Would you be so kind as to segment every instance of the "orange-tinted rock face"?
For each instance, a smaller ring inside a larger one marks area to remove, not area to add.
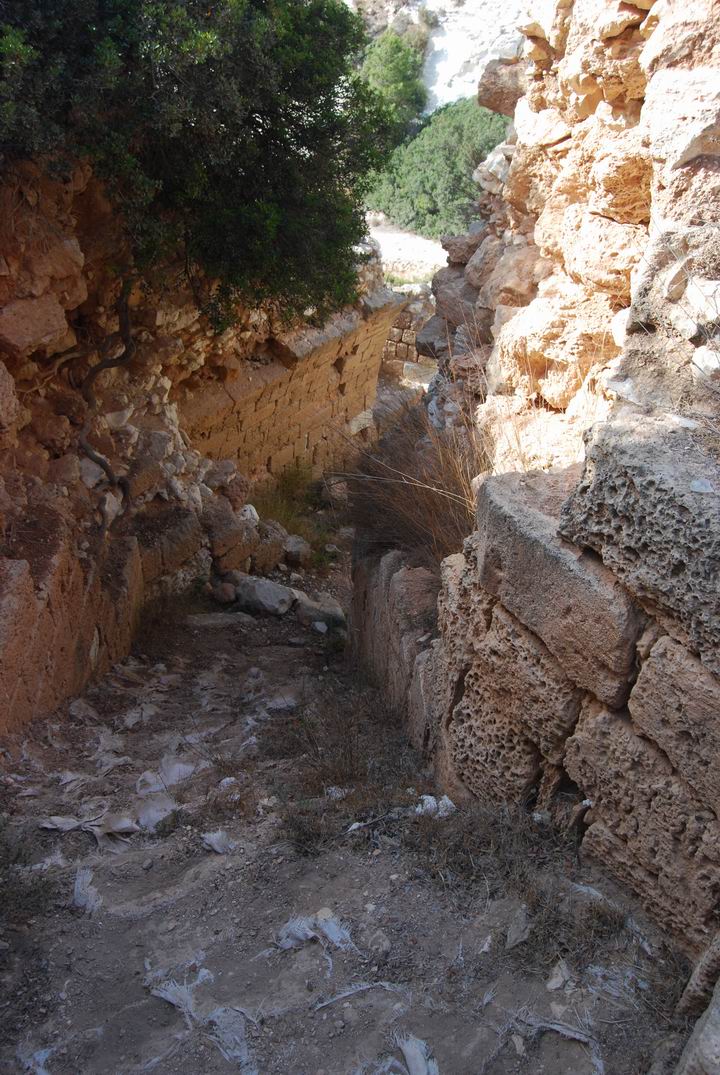
[[[377,261],[362,266],[360,302],[319,329],[280,327],[265,310],[240,311],[237,327],[216,336],[201,316],[186,285],[135,288],[129,301],[135,353],[130,366],[106,371],[93,384],[96,405],[91,412],[79,388],[88,370],[104,357],[123,353],[116,308],[120,284],[115,268],[123,259],[122,237],[101,188],[84,167],[63,181],[47,179],[34,165],[25,164],[0,189],[0,202],[13,211],[14,233],[5,246],[0,275],[0,687],[0,732],[48,711],[127,651],[140,606],[153,593],[231,567],[272,567],[282,555],[283,539],[239,518],[248,496],[248,479],[271,480],[289,465],[306,464],[318,473],[329,461],[350,455],[354,438],[372,435],[371,414],[384,340],[402,304],[383,288]],[[83,437],[117,477],[126,479],[128,496],[80,446]]]

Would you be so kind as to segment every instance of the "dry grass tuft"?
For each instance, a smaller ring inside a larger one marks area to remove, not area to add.
[[[317,855],[338,838],[354,821],[371,822],[361,832],[361,838],[371,845],[376,836],[374,820],[418,798],[416,792],[408,792],[407,785],[416,784],[421,760],[409,744],[396,716],[388,710],[378,692],[361,684],[344,682],[341,690],[329,688],[319,704],[304,706],[294,715],[274,718],[261,732],[263,754],[289,762],[275,792],[285,799],[282,812],[286,836],[299,853]],[[340,789],[342,797],[334,797],[333,789]]]
[[[469,419],[464,424],[445,430],[436,430],[422,405],[403,408],[375,449],[364,450],[354,471],[347,474],[350,497],[350,520],[364,540],[379,549],[402,548],[427,565],[436,566],[449,554],[460,551],[464,540],[473,529],[475,508],[474,477],[489,469],[488,457],[482,440]]]

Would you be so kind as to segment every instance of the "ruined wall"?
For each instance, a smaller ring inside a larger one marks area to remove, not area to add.
[[[267,481],[295,462],[315,469],[351,453],[354,441],[373,434],[369,407],[374,396],[384,339],[403,302],[384,289],[376,260],[363,264],[360,301],[321,327],[286,327],[271,309],[243,311],[237,325],[218,336],[199,311],[183,272],[171,267],[131,292],[129,306],[134,353],[129,364],[100,373],[87,400],[80,390],[89,369],[125,350],[118,317],[122,239],[102,189],[85,166],[64,180],[50,178],[28,163],[8,175],[0,191],[4,232],[0,272],[0,733],[48,711],[127,651],[141,605],[158,591],[237,568],[264,571],[281,560],[285,535],[272,521],[261,522],[246,501],[251,481]],[[122,483],[111,482],[102,461]]]
[[[517,103],[509,139],[478,171],[483,219],[471,234],[447,241],[449,264],[434,280],[438,316],[421,334],[426,347],[441,351],[442,373],[431,388],[430,415],[440,427],[470,409],[487,446],[493,469],[479,483],[476,529],[460,552],[443,563],[437,635],[400,675],[410,679],[409,720],[414,739],[433,755],[439,776],[458,795],[530,801],[562,823],[581,824],[584,851],[637,893],[645,907],[696,956],[713,940],[720,912],[720,809],[713,775],[720,762],[720,199],[720,5],[711,1],[619,3],[614,0],[535,2],[524,25],[527,89]],[[503,99],[500,68],[480,91],[480,101]],[[382,565],[374,566],[366,586],[381,586]]]

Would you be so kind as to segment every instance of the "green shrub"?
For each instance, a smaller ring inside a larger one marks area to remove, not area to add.
[[[362,74],[372,88],[382,96],[389,108],[393,118],[398,141],[404,137],[411,122],[421,114],[427,99],[427,92],[421,79],[423,61],[422,52],[392,30],[387,30],[369,46],[362,69]]]
[[[221,281],[213,305],[226,315],[236,300],[258,302],[272,297],[290,314],[315,306],[321,312],[352,299],[355,283],[352,248],[365,232],[362,201],[367,173],[382,164],[391,141],[392,120],[380,98],[355,72],[366,41],[361,21],[338,0],[109,0],[0,0],[0,152],[4,166],[19,158],[40,157],[61,173],[76,158],[89,158],[122,213],[136,264],[145,269],[181,252],[192,276]]]
[[[432,238],[464,230],[472,216],[473,201],[477,196],[477,187],[472,178],[472,171],[505,136],[507,119],[476,105],[472,98],[445,106],[434,113],[416,136],[396,149],[385,169],[378,174],[368,196],[368,207],[385,213],[393,223]]]

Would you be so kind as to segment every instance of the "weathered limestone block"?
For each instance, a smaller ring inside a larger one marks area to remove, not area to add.
[[[631,694],[628,706],[634,725],[661,748],[701,801],[709,805],[720,815],[720,681],[680,644],[668,637],[663,637],[656,643],[644,664]]]
[[[476,250],[467,261],[465,269],[465,279],[472,287],[481,288],[496,267],[505,249],[502,241],[498,236],[490,234],[486,236]]]
[[[490,627],[495,598],[477,584],[479,535],[473,534],[465,541],[464,552],[447,557],[441,564],[441,586],[438,598],[438,627],[441,633],[444,655],[456,678],[469,666],[479,645],[481,645]]]
[[[520,801],[537,781],[541,770],[541,756],[536,746],[522,731],[505,720],[502,714],[486,709],[483,714],[485,723],[480,727],[482,681],[472,669],[465,678],[463,699],[454,709],[449,723],[441,732],[441,741],[438,745],[445,767],[457,775],[476,798],[491,802]]]
[[[144,581],[146,586],[163,575],[171,574],[196,554],[206,539],[196,514],[190,510],[173,504],[157,509],[152,507],[138,517],[135,528],[139,544]]]
[[[499,604],[493,610],[491,625],[482,642],[476,645],[472,664],[465,678],[463,699],[459,706],[464,715],[463,749],[470,754],[469,736],[474,736],[481,752],[486,735],[490,734],[494,743],[495,727],[504,729],[503,734],[514,740],[519,736],[522,741],[529,739],[545,760],[555,763],[561,762],[565,741],[579,716],[582,693],[567,677],[559,664],[539,639],[524,627]],[[459,775],[473,790],[478,785],[459,767]],[[486,792],[492,784],[493,776],[489,771],[483,778]],[[500,768],[505,769],[496,746],[493,753]],[[527,787],[515,787],[515,798],[525,792]],[[455,718],[453,713],[450,725],[452,737]],[[469,729],[472,722],[475,727],[474,733]]]
[[[560,526],[561,535],[600,554],[605,565],[623,582],[632,595],[656,614],[668,632],[688,644],[712,673],[720,674],[720,485],[716,464],[694,433],[671,416],[651,417],[622,412],[608,422],[595,427],[587,448],[587,460],[583,477],[563,508]]]
[[[588,206],[592,212],[624,224],[648,224],[650,217],[652,165],[650,153],[642,138],[642,131],[639,126],[617,131],[605,124],[593,123],[591,118],[588,122],[591,127],[593,137],[586,139],[583,151],[591,154],[589,174],[590,190]]]
[[[698,800],[661,750],[636,733],[629,719],[621,713],[611,713],[595,703],[585,706],[574,735],[568,740],[564,768],[593,802],[583,843],[584,851],[601,861],[604,867],[639,894],[644,907],[670,932],[683,940],[689,951],[696,954],[703,950],[715,931],[715,918],[720,892],[720,825],[714,812]]]
[[[655,71],[648,85],[641,118],[644,131],[649,140],[654,163],[653,184],[653,208],[659,219],[668,219],[691,225],[696,225],[720,222],[720,179],[718,175],[718,159],[720,155],[720,59],[713,65],[695,66],[690,70],[674,66]]]
[[[538,283],[550,274],[552,268],[551,263],[541,257],[540,252],[535,245],[507,247],[481,286],[477,302],[478,306],[493,309],[499,305],[521,307],[529,303],[536,291]]]
[[[720,1068],[720,982],[717,983],[708,1007],[696,1024],[682,1054],[674,1075],[716,1075]]]
[[[358,654],[374,678],[387,692],[390,704],[403,712],[406,708],[416,657],[429,640],[429,633],[434,625],[439,584],[437,578],[424,568],[410,568],[404,565],[403,555],[396,551],[385,554],[381,559],[365,558],[356,561],[353,570],[353,593],[352,630]]]
[[[444,318],[455,328],[463,325],[473,328],[475,320],[475,305],[477,298],[477,289],[466,280],[467,266],[464,271],[461,266],[450,265],[437,273],[433,278],[432,289],[436,299],[436,307],[438,315]]]
[[[535,406],[518,396],[505,396],[491,395],[476,410],[475,425],[488,454],[493,472],[544,470],[572,466],[584,460],[583,435],[588,426],[604,418],[608,408],[604,402],[588,392],[586,409],[581,407],[581,398],[574,397],[567,411],[562,413]],[[578,404],[578,413],[570,414],[570,407],[574,412],[576,400]]]
[[[520,31],[527,36],[537,37],[547,41],[554,51],[562,51],[567,35],[572,4],[572,0],[533,0],[527,18],[519,24]]]
[[[444,236],[440,239],[441,244],[448,254],[448,263],[455,265],[466,265],[488,234],[483,226],[479,226],[473,231],[462,235]]]
[[[511,58],[500,57],[492,60],[486,65],[478,87],[478,103],[492,111],[508,116],[512,116],[518,101],[525,92],[526,82],[526,66],[515,57]]]
[[[35,298],[23,298],[9,303],[0,309],[0,350],[14,357],[21,357],[41,349],[50,351],[66,337],[68,330],[68,325],[63,307],[55,295],[50,293]]]
[[[621,0],[576,0],[573,7],[565,54],[559,65],[559,80],[565,91],[590,95],[595,88],[601,92],[601,98],[619,107],[643,98],[646,84],[646,76],[640,64],[640,55],[646,40],[638,30],[646,15],[642,10]]]
[[[596,287],[609,294],[616,303],[627,305],[630,300],[630,279],[632,271],[641,259],[646,241],[646,230],[642,227],[618,223],[596,214],[579,205],[570,205],[565,212],[562,229],[561,243],[566,269],[571,278],[592,288]]]
[[[540,284],[538,295],[500,328],[488,366],[489,392],[510,393],[519,390],[528,399],[538,392],[552,408],[565,409],[591,369],[600,368],[618,353],[619,349],[608,330],[614,312],[610,297],[602,293],[590,294],[567,277],[551,277]]]
[[[613,575],[593,558],[557,537],[557,522],[561,504],[578,473],[574,469],[559,475],[529,475],[507,474],[486,479],[480,487],[477,506],[478,552],[477,581],[544,642],[573,682],[591,692],[611,707],[620,707],[627,699],[635,657],[635,647],[644,619]]]
[[[441,640],[417,658],[410,699],[411,723],[414,741],[433,751],[438,779],[445,788],[462,797],[471,794],[497,801],[522,798],[537,779],[544,765],[561,761],[564,744],[578,717],[582,694],[542,642],[505,609],[478,582],[478,557],[482,555],[482,537],[474,533],[465,543],[465,552],[443,560],[441,592],[438,603]]]

